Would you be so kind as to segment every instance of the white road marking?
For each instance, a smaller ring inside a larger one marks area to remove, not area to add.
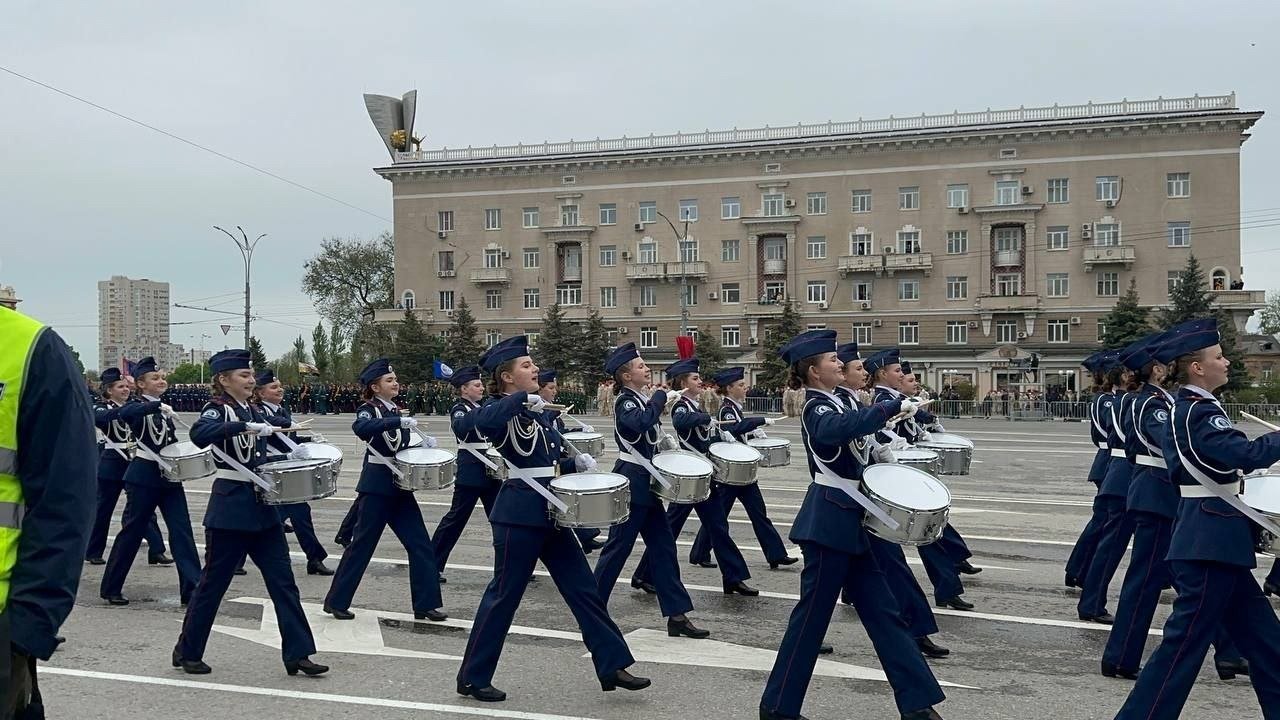
[[[747,542],[738,544],[740,550],[745,551],[763,554],[764,551],[756,545]],[[983,564],[984,569],[1018,572],[1027,572],[1027,569],[1003,567]],[[787,549],[789,554],[796,556],[801,555],[801,549],[797,546],[789,544],[784,541],[784,545]],[[907,563],[913,565],[922,565],[923,563],[917,558],[907,554],[905,557]],[[693,546],[693,541],[676,540],[676,546]],[[643,546],[643,540],[637,539],[637,546]]]

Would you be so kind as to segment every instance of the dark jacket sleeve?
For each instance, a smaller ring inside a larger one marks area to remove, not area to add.
[[[119,411],[120,419],[128,422],[132,422],[146,415],[153,414],[160,412],[162,403],[159,401],[147,401],[143,402],[134,402],[126,403]]]
[[[219,409],[211,409],[207,407],[191,427],[189,434],[191,441],[199,447],[203,448],[223,441],[228,438],[243,432],[247,429],[247,424],[239,421],[226,421],[223,412]]]
[[[369,408],[362,407],[358,409],[356,418],[352,426],[353,431],[359,439],[368,442],[381,432],[388,432],[394,429],[398,430],[401,426],[401,420],[400,416],[386,417],[376,417]]]
[[[91,407],[82,389],[83,381],[65,344],[55,332],[46,328],[35,344],[20,401],[17,432],[19,480],[22,486],[26,511],[9,593],[9,612],[13,643],[25,653],[47,661],[56,646],[54,636],[74,607],[95,503],[96,448]]]
[[[628,411],[626,402],[621,404],[621,410],[615,413],[615,420],[618,426],[626,430],[629,435],[639,435],[649,430],[659,419],[665,407],[667,397],[665,392],[657,389],[646,406],[640,408],[634,407]]]
[[[120,407],[100,405],[93,406],[94,420],[94,425],[105,433],[109,428],[112,421],[120,418]]]
[[[503,431],[508,420],[522,412],[529,394],[524,391],[518,391],[500,399],[490,401],[472,414],[476,415],[476,426],[483,435],[493,438]]]
[[[811,421],[808,411],[804,418],[816,443],[830,446],[844,444],[858,437],[871,434],[884,426],[886,421],[900,412],[901,400],[894,399],[876,403],[872,406],[842,413],[829,412],[817,413],[817,405],[813,410]]]

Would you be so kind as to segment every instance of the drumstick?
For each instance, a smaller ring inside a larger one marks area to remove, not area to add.
[[[904,411],[905,412],[901,412],[890,419],[890,422],[896,422],[907,417],[909,413]],[[917,403],[917,408],[922,407],[929,404],[934,401],[931,399],[921,402]]]
[[[1242,417],[1258,424],[1262,425],[1272,431],[1280,431],[1280,426],[1271,423],[1263,420],[1247,412],[1241,412]]]
[[[549,403],[545,403],[541,406],[543,410],[552,410],[559,411],[563,412],[570,408],[561,404]],[[526,407],[530,406],[530,402],[526,402]]]

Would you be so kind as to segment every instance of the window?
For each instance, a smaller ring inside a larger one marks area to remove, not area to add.
[[[953,184],[947,186],[947,208],[959,208],[968,206],[968,198],[969,188],[967,184]]]
[[[1069,231],[1067,226],[1050,226],[1047,228],[1046,243],[1047,250],[1053,251],[1068,250],[1068,233]]]
[[[698,303],[698,298],[700,285],[694,284],[688,284],[683,286],[682,292],[683,298],[683,304],[686,306],[696,306]]]
[[[1119,225],[1115,223],[1094,223],[1094,246],[1116,246],[1120,244],[1120,236]]]
[[[771,237],[763,240],[764,255],[766,260],[786,260],[786,248],[784,239],[779,237]]]
[[[867,188],[862,190],[852,190],[852,198],[851,209],[853,213],[867,213],[871,212],[872,204],[872,191]]]
[[[487,330],[485,336],[485,342],[487,347],[491,347],[501,341],[501,331],[497,330]]]
[[[1186,198],[1190,197],[1190,172],[1178,172],[1176,173],[1168,173],[1166,177],[1167,198]]]
[[[850,238],[850,251],[851,255],[860,256],[866,256],[874,254],[872,234],[868,233],[851,233]]]
[[[897,234],[897,251],[900,253],[913,254],[921,252],[920,239],[920,231],[899,231]]]
[[[996,296],[1017,296],[1021,294],[1021,274],[1017,273],[995,274]]]
[[[604,245],[599,248],[599,263],[601,267],[612,267],[616,265],[617,259],[617,245]]]
[[[1113,297],[1118,296],[1119,290],[1118,272],[1103,272],[1098,274],[1096,291],[1098,296],[1103,297]]]
[[[484,230],[501,230],[501,209],[484,209]]]
[[[541,333],[537,330],[525,329],[524,333],[526,336],[528,346],[532,348],[536,348]]]
[[[996,252],[1016,251],[1020,249],[1022,231],[1022,227],[1001,227],[994,230],[994,242]]]
[[[946,276],[946,300],[963,300],[967,299],[967,295],[968,281],[967,276]]]
[[[899,280],[898,285],[898,299],[901,301],[918,301],[920,298],[920,284],[918,280]]]
[[[1264,383],[1269,383],[1272,379],[1274,375],[1274,364],[1268,363],[1261,366],[1261,377]]]
[[[617,222],[617,209],[615,203],[602,203],[599,207],[599,225],[615,225]]]
[[[502,267],[502,249],[486,249],[484,252],[484,267],[489,269]]]
[[[1227,290],[1229,285],[1226,271],[1221,268],[1214,268],[1210,274],[1210,289],[1214,291],[1223,291]]]
[[[870,346],[872,343],[872,323],[853,323],[852,330],[853,340],[860,346]]]
[[[898,341],[900,345],[914,345],[919,344],[919,323],[914,321],[908,322],[898,322]]]
[[[1050,273],[1046,275],[1047,295],[1050,297],[1069,297],[1069,277],[1068,273]]]
[[[1014,180],[1003,180],[995,182],[996,205],[1015,205],[1021,203],[1021,188],[1020,181]]]
[[[638,258],[639,262],[649,264],[656,263],[658,258],[657,253],[657,243],[651,240],[646,240],[638,244]]]
[[[826,330],[826,324],[807,324],[805,330],[807,331],[822,330]]]
[[[741,339],[740,326],[736,325],[721,326],[721,345],[724,347],[740,347],[741,343]]]
[[[402,307],[405,309],[413,309],[415,306],[415,293],[411,290],[405,290],[402,294]]]
[[[722,283],[720,286],[720,298],[722,303],[736,304],[740,302],[740,283]]]
[[[1098,176],[1095,180],[1095,196],[1097,201],[1117,201],[1119,198],[1119,176]]]
[[[1170,296],[1174,293],[1181,276],[1181,271],[1167,271],[1167,291]]]
[[[638,214],[638,223],[651,223],[656,222],[657,216],[656,202],[650,201],[643,201],[639,203]]]
[[[722,240],[722,261],[727,262],[736,262],[740,260],[740,240],[736,239]]]
[[[726,220],[737,219],[741,217],[741,201],[739,197],[723,197],[721,200],[721,217]]]
[[[1069,179],[1065,178],[1055,178],[1047,180],[1046,202],[1053,204],[1069,203]]]
[[[767,217],[775,217],[784,215],[784,196],[780,193],[767,193],[762,196],[762,214]]]
[[[1168,243],[1168,247],[1190,247],[1190,223],[1182,221],[1167,223]]]
[[[696,199],[683,199],[679,201],[679,219],[682,221],[696,222],[698,219],[698,207]]]
[[[996,343],[1012,343],[1017,341],[1017,322],[1012,320],[999,320],[995,322],[996,338]]]
[[[453,251],[440,251],[438,254],[438,270],[442,272],[452,272],[455,270],[454,259],[454,255]]]
[[[770,281],[765,283],[761,303],[776,303],[787,299],[785,281]]]
[[[1069,320],[1049,320],[1047,323],[1047,337],[1049,343],[1066,343],[1070,342],[1070,329]]]
[[[641,327],[640,335],[641,337],[640,348],[657,348],[657,328],[654,326]]]
[[[827,214],[827,194],[824,192],[809,192],[806,197],[806,211],[808,215],[823,215]]]
[[[1096,323],[1096,336],[1097,342],[1101,343],[1105,340],[1107,326],[1105,320],[1101,318],[1099,318]]]
[[[946,328],[946,344],[967,344],[968,340],[968,326],[966,322],[962,321],[948,321]]]
[[[501,289],[488,289],[485,296],[486,302],[486,310],[501,310],[503,306],[503,298]]]
[[[560,207],[560,225],[563,227],[574,227],[580,225],[579,206],[575,204],[567,204]]]
[[[853,283],[853,299],[855,303],[870,302],[873,297],[873,284],[871,280]]]
[[[526,207],[522,209],[522,228],[537,228],[539,225],[539,208],[535,207]]]
[[[812,304],[826,302],[827,300],[827,286],[825,281],[811,281],[807,281],[807,302]]]
[[[540,250],[536,247],[532,248],[523,248],[522,252],[523,262],[524,269],[535,269],[539,267],[540,263]]]
[[[920,208],[920,195],[918,186],[912,186],[908,187],[901,187],[898,189],[899,199],[899,210],[916,210]]]
[[[439,309],[443,311],[454,310],[454,291],[450,290],[439,291]]]
[[[640,287],[639,299],[638,303],[640,307],[656,307],[657,303],[657,287],[654,285],[644,285]]]
[[[438,211],[437,216],[438,216],[437,220],[438,230],[442,232],[454,231],[454,215],[453,211]]]
[[[807,238],[807,259],[825,259],[827,255],[827,242],[825,237],[818,236]]]
[[[617,296],[616,287],[607,286],[605,287],[600,287],[600,308],[617,308]]]
[[[681,260],[686,263],[699,261],[699,249],[698,242],[692,238],[679,241],[680,255]]]
[[[582,288],[579,283],[557,285],[556,292],[556,301],[559,305],[568,306],[574,306],[581,305],[582,301]]]
[[[946,231],[946,250],[947,254],[966,254],[968,251],[968,245],[967,230]]]
[[[523,305],[524,309],[538,309],[540,306],[540,288],[525,288],[523,294]]]

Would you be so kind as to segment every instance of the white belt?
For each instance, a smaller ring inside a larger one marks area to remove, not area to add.
[[[1181,497],[1186,498],[1207,498],[1220,497],[1220,495],[1214,493],[1208,488],[1198,485],[1194,486],[1186,485],[1180,485],[1179,489]],[[1243,483],[1232,483],[1219,486],[1229,494],[1238,495],[1243,489]]]
[[[158,454],[142,443],[139,443],[136,448],[137,455],[135,459],[141,459],[157,463],[163,470],[167,471],[172,469],[172,465],[166,461]]]
[[[1167,465],[1165,461],[1162,457],[1149,456],[1145,455],[1137,455],[1135,460],[1136,464],[1156,468],[1167,469]]]
[[[104,441],[104,447],[113,450],[127,461],[131,459],[127,453],[128,450],[133,449],[135,446],[129,443],[117,443],[108,439]]]
[[[252,483],[253,481],[242,474],[238,471],[234,470],[218,468],[215,472],[214,477],[218,479],[222,479],[239,482]]]
[[[1112,448],[1114,449],[1110,449],[1110,456],[1116,458],[1126,458],[1125,450],[1121,449],[1116,449]]]
[[[1104,442],[1098,442],[1097,445],[1098,449],[1103,450],[1108,450],[1108,445]]]
[[[567,512],[568,505],[558,498],[536,479],[541,478],[554,478],[556,473],[555,467],[546,466],[527,468],[517,467],[504,458],[507,469],[508,478],[518,478],[535,491],[561,512]]]
[[[384,456],[369,444],[366,444],[367,455],[377,463],[383,465],[389,469],[397,479],[404,479],[404,473],[390,460]]]
[[[492,447],[490,443],[486,442],[458,442],[457,447],[461,450],[466,451],[491,470],[497,471],[498,468],[484,453]]]

